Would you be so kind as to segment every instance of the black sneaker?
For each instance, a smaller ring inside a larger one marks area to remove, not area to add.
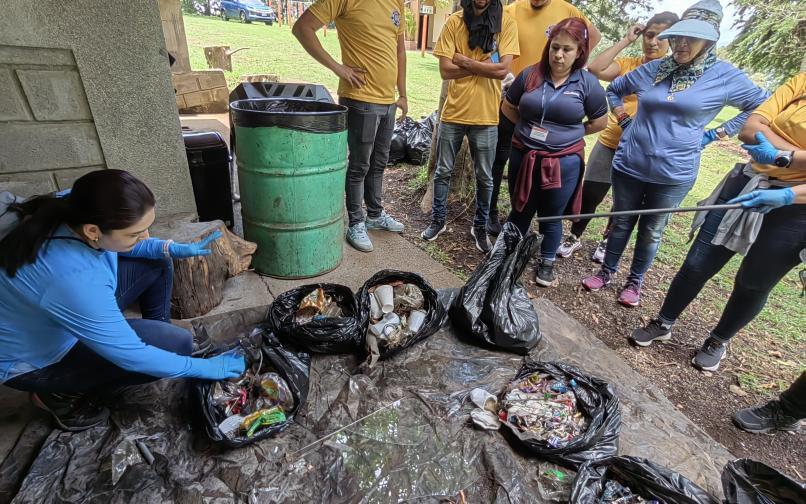
[[[502,230],[502,226],[499,220],[497,212],[490,212],[488,220],[486,226],[486,230],[489,235],[494,236],[498,236]]]
[[[536,283],[543,287],[550,287],[555,285],[557,277],[554,271],[555,260],[539,259],[536,274]]]
[[[76,432],[85,430],[105,423],[111,414],[107,408],[100,407],[87,400],[83,395],[60,393],[31,393],[31,400],[33,404],[51,414],[59,428],[63,430]]]
[[[773,400],[763,405],[743,409],[736,412],[733,417],[733,423],[742,430],[753,433],[767,433],[774,430],[791,431],[799,430],[800,420],[794,417],[785,414],[778,400]]]
[[[663,342],[671,340],[671,325],[664,324],[658,319],[653,319],[644,327],[636,328],[632,333],[629,339],[634,344],[638,346],[645,347],[651,345],[654,341]]]
[[[475,241],[476,248],[480,251],[484,253],[489,253],[492,247],[486,232],[486,226],[482,225],[483,226],[475,226],[471,227],[471,234]]]
[[[425,230],[421,234],[421,238],[428,241],[433,241],[442,233],[446,230],[446,225],[444,221],[433,220]]]
[[[700,349],[692,360],[692,365],[696,368],[703,371],[717,371],[721,362],[727,355],[727,350],[728,344],[717,339],[710,335],[705,341]]]

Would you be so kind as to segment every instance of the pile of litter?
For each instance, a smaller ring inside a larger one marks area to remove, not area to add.
[[[398,281],[392,283],[375,286],[368,289],[370,302],[370,321],[367,337],[375,338],[379,347],[385,350],[392,350],[400,346],[402,342],[407,340],[421,328],[426,316],[423,293],[416,285]]]
[[[314,320],[321,320],[342,317],[343,313],[341,309],[331,296],[327,295],[323,289],[319,287],[303,298],[299,305],[295,315],[295,322],[300,325],[309,323]]]
[[[219,429],[227,438],[243,437],[252,438],[259,430],[287,421],[286,413],[294,408],[294,399],[286,381],[275,372],[257,373],[250,369],[237,382],[223,381],[213,383],[212,401],[218,412],[226,417],[219,425]]]
[[[615,480],[610,480],[605,483],[603,492],[598,501],[601,504],[660,504],[660,501],[654,499],[646,500],[632,492],[632,490]]]

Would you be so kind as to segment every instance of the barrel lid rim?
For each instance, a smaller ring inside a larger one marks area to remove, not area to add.
[[[314,111],[298,112],[294,115],[337,115],[346,113],[349,109],[345,106],[337,103],[325,102],[295,98],[273,97],[264,97],[260,98],[246,98],[232,101],[229,105],[230,109],[235,112],[240,112],[271,115],[288,115],[288,112],[278,111],[255,110],[238,107],[239,103],[248,102],[260,102],[275,101],[298,102],[303,102],[308,103],[312,102],[335,107],[335,110],[323,111]]]

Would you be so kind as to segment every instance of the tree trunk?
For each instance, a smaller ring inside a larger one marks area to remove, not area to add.
[[[222,221],[200,222],[191,222],[189,217],[153,225],[154,235],[164,239],[172,239],[177,242],[190,243],[198,241],[216,230],[222,231],[223,236],[211,244],[212,255],[174,260],[174,278],[171,305],[173,318],[183,319],[197,317],[205,314],[222,302],[225,280],[248,269],[252,255],[257,248],[256,244],[246,241],[230,232]]]
[[[211,47],[204,47],[205,57],[209,68],[216,68],[228,71],[232,71],[231,55],[229,46],[213,46]]]

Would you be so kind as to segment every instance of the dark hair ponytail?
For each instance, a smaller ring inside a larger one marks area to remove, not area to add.
[[[13,205],[11,209],[20,215],[21,223],[0,242],[0,266],[12,278],[20,267],[35,261],[41,248],[61,224],[66,224],[77,229],[86,224],[96,224],[102,232],[126,228],[138,222],[155,204],[154,195],[145,184],[126,171],[108,169],[91,172],[77,179],[69,195],[60,198],[52,194],[35,197],[20,204]]]

